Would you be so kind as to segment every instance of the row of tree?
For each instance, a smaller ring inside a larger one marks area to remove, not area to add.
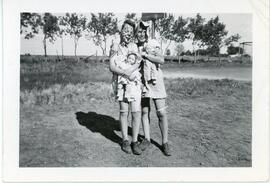
[[[57,38],[61,38],[62,52],[63,57],[63,49],[64,45],[63,40],[63,36],[70,35],[74,41],[74,54],[77,58],[77,48],[79,39],[83,36],[87,39],[91,41],[102,49],[103,55],[106,55],[107,41],[108,37],[114,35],[118,32],[117,19],[113,13],[105,13],[91,14],[91,19],[88,23],[86,18],[83,14],[70,13],[66,13],[65,16],[55,16],[50,13],[39,14],[37,13],[21,13],[21,25],[20,30],[21,34],[23,34],[25,39],[29,39],[42,32],[44,37],[43,38],[44,55],[47,57],[47,52],[46,45],[49,40],[52,44]]]
[[[199,14],[195,15],[197,16],[184,19],[184,18],[180,16],[175,20],[174,16],[170,15],[158,21],[158,25],[161,41],[161,43],[169,41],[165,50],[165,53],[168,53],[167,49],[172,41],[178,43],[175,49],[178,56],[184,49],[182,43],[187,39],[191,40],[193,48],[194,56],[195,63],[200,50],[207,50],[212,55],[218,55],[220,59],[220,49],[224,46],[230,47],[234,47],[233,43],[237,42],[240,38],[239,34],[228,36],[228,32],[226,29],[226,25],[220,21],[218,16],[214,17],[207,21]]]
[[[195,55],[195,51],[185,50],[183,45],[181,44],[177,44],[175,48],[176,55],[179,56],[193,56]],[[230,55],[243,54],[244,52],[243,48],[236,46],[231,45],[227,47],[227,53],[226,53],[220,55],[226,56]],[[203,56],[219,56],[216,54],[211,52],[211,50],[207,49],[200,49],[196,50],[196,52]],[[165,53],[166,56],[171,56],[171,50],[169,49],[167,49]]]
[[[44,55],[47,56],[47,51],[46,46],[48,40],[52,43],[59,37],[62,41],[62,56],[63,54],[63,35],[70,35],[74,41],[74,55],[77,56],[77,48],[79,39],[83,36],[90,41],[101,48],[103,55],[106,55],[107,51],[107,41],[110,36],[116,39],[116,35],[119,33],[118,26],[119,21],[113,13],[104,13],[92,14],[89,22],[83,14],[67,13],[62,16],[56,16],[50,13],[39,14],[37,13],[21,13],[21,34],[24,34],[25,39],[29,39],[42,32],[44,36],[43,39]],[[229,36],[228,35],[225,24],[220,21],[218,16],[207,21],[198,13],[195,17],[183,18],[182,16],[176,17],[170,14],[156,21],[155,22],[158,34],[158,38],[162,46],[166,45],[164,52],[165,54],[173,41],[176,44],[180,45],[187,39],[192,41],[195,62],[200,49],[206,48],[217,55],[219,55],[220,49],[224,46],[232,46],[232,43],[238,41],[240,37],[238,34]],[[131,19],[138,23],[139,20],[134,12],[126,15],[126,19]],[[183,49],[181,46],[176,46],[180,48],[178,49]]]

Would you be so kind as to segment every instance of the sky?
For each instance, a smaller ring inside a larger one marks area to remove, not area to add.
[[[252,41],[252,14],[205,14],[201,13],[201,16],[206,19],[206,21],[219,15],[220,21],[226,25],[226,29],[228,32],[228,36],[238,33],[241,37],[240,42]],[[21,54],[29,53],[32,55],[44,55],[43,43],[42,42],[43,38],[43,34],[41,32],[33,38],[28,40],[24,39],[24,34],[21,35]],[[95,55],[96,53],[99,55],[102,53],[100,47],[94,45],[92,41],[87,40],[87,39],[83,37],[79,39],[77,51],[77,55]],[[47,41],[47,55],[62,55],[61,46],[61,39],[57,39],[53,44]],[[74,42],[68,34],[63,40],[64,46],[63,51],[64,49],[64,55],[74,55]],[[119,29],[124,20],[126,13],[115,13],[115,14],[119,21]],[[191,41],[187,40],[182,43],[185,50],[192,50]],[[183,16],[184,18],[191,17],[195,17],[196,14],[174,14],[175,17],[179,16]],[[245,52],[252,55],[252,47],[247,46]],[[175,44],[170,44],[169,48],[174,55]],[[221,53],[226,53],[226,47],[221,48]],[[111,45],[111,38],[107,40],[107,45]],[[90,12],[89,14],[83,14],[87,17],[88,21],[90,17]],[[137,17],[140,18],[140,13],[137,13]],[[57,16],[64,14],[53,14]],[[119,37],[118,39],[115,41],[119,41]]]

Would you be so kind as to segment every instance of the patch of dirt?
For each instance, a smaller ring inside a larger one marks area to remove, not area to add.
[[[81,103],[80,105],[76,104],[48,106],[28,106],[21,105],[20,112],[20,167],[251,167],[251,85],[243,90],[233,90],[230,95],[225,94],[207,95],[192,97],[170,94],[167,101],[169,107],[167,111],[169,122],[169,140],[174,154],[170,157],[166,157],[160,150],[161,136],[158,126],[158,121],[153,105],[151,115],[151,129],[152,147],[139,156],[131,154],[126,154],[120,149],[121,135],[118,117],[118,104],[112,100],[102,100],[102,98]]]

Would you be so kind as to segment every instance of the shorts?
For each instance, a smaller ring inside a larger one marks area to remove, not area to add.
[[[134,101],[127,101],[125,98],[123,101],[119,101],[120,108],[120,112],[128,112],[130,110],[132,112],[140,112],[141,110],[141,97],[140,97]]]
[[[118,84],[118,86],[116,94],[116,100],[119,101],[126,101],[130,102],[134,101],[141,100],[142,90],[141,86],[143,85],[140,84],[132,85],[131,88],[132,89],[131,92],[127,92],[126,87],[126,85]]]

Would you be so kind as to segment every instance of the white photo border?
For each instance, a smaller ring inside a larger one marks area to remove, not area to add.
[[[3,51],[4,57],[3,68],[3,180],[10,182],[55,182],[59,181],[70,182],[87,182],[91,181],[96,182],[102,181],[109,182],[137,182],[141,181],[146,182],[191,181],[266,181],[269,177],[269,73],[270,69],[269,64],[269,8],[269,4],[268,0],[178,0],[166,0],[162,1],[152,0],[87,0],[68,1],[62,0],[3,0]],[[190,13],[251,13],[253,16],[253,56],[252,91],[252,167],[246,168],[19,168],[19,125],[20,57],[20,12],[52,12],[56,13],[67,12],[109,12],[155,12]]]

